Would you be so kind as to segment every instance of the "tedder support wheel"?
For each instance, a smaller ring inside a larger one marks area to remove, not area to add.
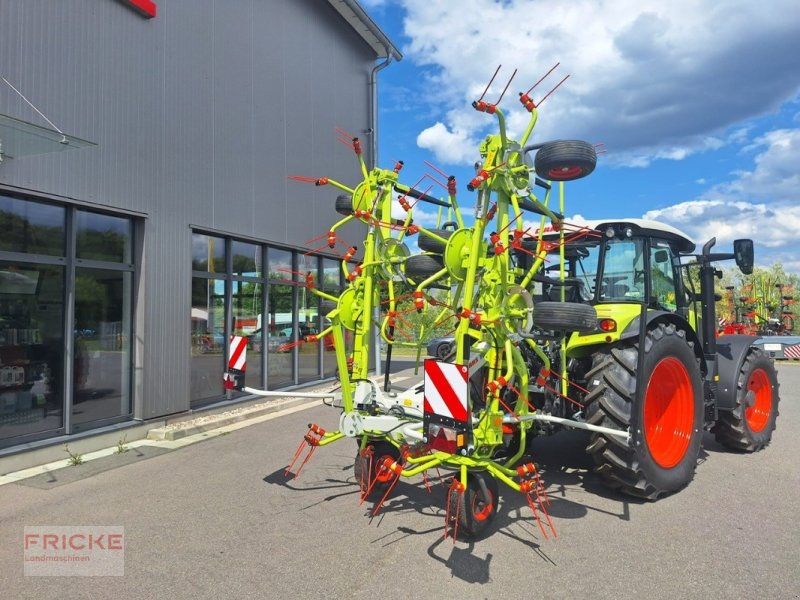
[[[444,267],[443,259],[439,256],[421,254],[410,256],[405,263],[405,273],[413,278],[419,278],[420,281],[442,270]]]
[[[467,477],[467,486],[462,496],[451,488],[448,493],[448,503],[449,517],[451,521],[450,526],[455,526],[456,514],[458,518],[458,534],[462,537],[468,539],[476,539],[484,535],[497,513],[499,493],[498,484],[493,476],[482,473],[470,472]],[[460,495],[461,499],[461,506],[457,507]]]
[[[597,156],[594,146],[584,141],[576,140],[560,140],[546,143],[537,151],[534,161],[536,174],[543,178],[555,181],[570,181],[590,175],[596,166]]]
[[[354,464],[354,474],[357,484],[362,482],[365,486],[377,479],[371,490],[371,495],[383,494],[387,484],[392,480],[392,474],[380,468],[387,456],[396,461],[400,456],[400,452],[395,446],[388,442],[382,441],[375,441],[367,444],[367,447],[372,447],[372,457],[371,458],[362,455],[360,451],[357,453]],[[369,477],[364,476],[368,468],[370,470]]]
[[[444,252],[446,245],[438,240],[421,233],[418,239],[418,246],[422,251],[440,254]],[[431,229],[430,232],[442,238],[447,239],[455,232],[453,230],[439,229]]]
[[[630,430],[630,443],[619,437],[597,433],[592,434],[587,449],[597,465],[596,471],[602,475],[611,486],[629,494],[652,500],[685,487],[693,477],[700,449],[703,430],[703,406],[702,375],[691,342],[687,341],[685,332],[670,324],[661,323],[646,333],[641,373],[637,373],[638,343],[624,342],[594,356],[592,369],[587,375],[590,393],[586,397],[586,418],[589,423],[615,429]],[[641,387],[641,397],[636,397],[637,376],[644,377]]]
[[[587,304],[567,302],[542,301],[535,304],[533,314],[533,323],[538,327],[545,330],[574,331],[581,333],[586,333],[596,330],[598,325],[597,313],[594,307]]]
[[[335,202],[335,208],[336,212],[345,216],[353,215],[353,200],[351,195],[346,194],[344,195],[337,195]]]
[[[738,375],[737,386],[736,405],[732,411],[720,411],[718,420],[712,430],[717,441],[727,447],[748,452],[758,451],[768,445],[776,425],[779,399],[777,375],[772,361],[761,349],[753,349],[748,354]]]

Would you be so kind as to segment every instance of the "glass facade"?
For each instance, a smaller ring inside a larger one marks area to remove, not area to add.
[[[341,284],[343,275],[340,261],[328,258],[322,258],[322,271],[320,287],[324,291],[332,295],[337,296],[342,286]],[[322,344],[323,366],[323,375],[326,377],[332,377],[336,375],[337,369],[333,336],[324,337]],[[321,310],[322,328],[325,329],[331,324],[325,315],[330,309],[326,310]],[[330,307],[331,301],[325,301]]]
[[[304,286],[299,286],[298,291],[298,340],[302,341],[313,335],[317,335],[321,332],[320,301],[319,297]],[[298,346],[298,375],[300,383],[313,381],[320,378],[321,357],[320,350],[321,341],[312,342],[306,341]],[[298,278],[303,278],[308,274],[312,275],[315,282],[319,282],[319,256],[299,254],[297,258],[298,262]]]
[[[0,448],[61,434],[67,434],[132,418],[132,363],[131,359],[134,267],[133,260],[134,220],[127,218],[0,194]]]
[[[220,399],[224,392],[219,374],[225,369],[231,335],[248,337],[245,385],[266,389],[278,389],[335,375],[336,368],[331,335],[315,342],[304,342],[306,336],[319,334],[329,323],[321,313],[319,298],[302,285],[307,273],[311,273],[316,285],[336,296],[342,288],[340,261],[281,248],[194,232],[192,236],[191,363],[191,400],[194,406]]]
[[[295,365],[294,356],[297,339],[296,322],[296,288],[293,284],[293,252],[269,247],[268,252],[268,300],[267,307],[268,313],[267,328],[268,350],[268,370],[267,385],[270,390],[295,384]]]
[[[131,328],[132,272],[101,269],[77,268],[75,280],[75,304],[74,361],[72,422],[76,431],[85,428],[86,424],[131,414],[132,410],[131,393],[131,354],[130,350]]]

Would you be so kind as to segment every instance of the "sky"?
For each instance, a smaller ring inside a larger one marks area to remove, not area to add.
[[[424,161],[458,178],[460,205],[470,207],[475,203],[465,184],[473,176],[479,139],[497,130],[497,118],[474,110],[470,104],[479,97],[498,65],[503,65],[485,99],[494,103],[514,70],[518,70],[502,102],[512,139],[520,137],[529,117],[516,98],[558,62],[559,66],[531,93],[539,108],[538,122],[529,143],[560,139],[580,139],[604,146],[592,175],[566,185],[566,213],[570,221],[632,217],[654,219],[676,226],[701,245],[716,235],[718,252],[730,250],[733,238],[751,237],[755,243],[756,265],[767,266],[780,261],[788,272],[800,273],[800,1],[769,0],[767,11],[763,3],[737,0],[569,0],[361,0],[361,4],[405,56],[379,74],[379,165],[391,169],[394,160],[404,160],[402,181],[411,185],[427,171],[442,180]],[[430,224],[433,212],[415,211],[415,221]],[[543,96],[568,74],[570,78],[542,103]]]

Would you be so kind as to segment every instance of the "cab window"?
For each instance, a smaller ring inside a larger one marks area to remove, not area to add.
[[[668,243],[652,240],[650,250],[651,292],[651,302],[663,309],[672,312],[677,311],[676,276],[674,265],[674,256]]]

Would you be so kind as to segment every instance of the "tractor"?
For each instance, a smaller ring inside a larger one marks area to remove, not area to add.
[[[571,404],[545,390],[539,390],[536,407],[569,419],[615,430],[628,430],[629,440],[597,431],[591,433],[587,449],[606,482],[622,492],[651,500],[679,490],[691,481],[698,459],[704,430],[710,430],[721,445],[744,452],[758,451],[769,444],[778,413],[778,380],[772,360],[754,344],[756,336],[728,335],[717,339],[714,280],[722,275],[714,266],[718,261],[733,259],[745,275],[753,271],[753,245],[751,240],[734,240],[734,253],[712,253],[715,238],[706,243],[698,255],[690,238],[670,225],[638,219],[593,222],[586,226],[600,235],[584,237],[566,247],[566,277],[549,277],[546,269],[538,278],[537,306],[555,304],[559,297],[592,305],[598,314],[595,331],[571,333],[563,351],[570,383],[568,397],[580,400]]]

